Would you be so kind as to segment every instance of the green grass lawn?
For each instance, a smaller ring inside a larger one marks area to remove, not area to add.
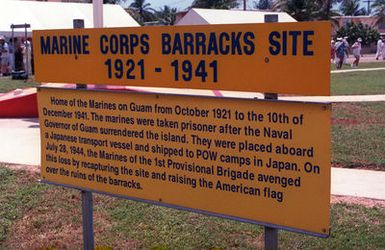
[[[20,171],[11,171],[0,164],[0,248],[3,249],[2,244],[9,235],[9,229],[15,221],[21,218],[26,211],[32,209],[42,201],[41,198],[42,191],[47,189],[48,187],[44,185],[41,185],[35,181],[36,177],[31,177],[28,173]]]
[[[263,249],[263,228],[259,226],[222,219],[141,203],[135,202],[99,195],[94,195],[94,220],[95,242],[98,249]],[[10,170],[0,165],[0,249],[81,249],[82,245],[81,210],[80,192],[76,190],[36,183],[39,174],[33,174],[23,171]],[[281,249],[385,249],[385,207],[377,206],[370,208],[359,205],[352,205],[344,203],[340,203],[331,205],[331,235],[327,240],[284,231],[279,232],[279,245]]]
[[[378,60],[380,61],[372,62],[368,62],[360,63],[358,68],[362,69],[365,68],[378,68],[385,67],[385,61],[383,60]],[[352,69],[350,65],[343,65],[342,68],[343,70],[348,69]],[[334,64],[331,64],[331,70],[336,70],[336,68]]]
[[[385,69],[380,71],[358,72],[331,74],[331,95],[358,95],[381,94],[385,94]]]
[[[13,80],[9,77],[0,77],[0,93],[4,93],[20,88],[35,87],[39,85],[38,83],[34,82],[34,80],[32,79],[28,79],[27,81],[23,80]]]
[[[336,164],[341,164],[346,167],[354,168],[357,167],[368,167],[372,169],[385,170],[385,114],[385,102],[375,102],[373,103],[337,103],[333,104],[332,121],[332,161]]]

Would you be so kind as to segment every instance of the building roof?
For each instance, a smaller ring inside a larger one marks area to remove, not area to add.
[[[73,28],[73,19],[84,19],[85,23],[85,28],[89,28],[93,27],[93,8],[92,4],[78,3],[51,2],[31,1],[23,1],[1,0],[0,7],[1,11],[0,34],[10,36],[11,32],[10,24],[31,24],[31,28],[27,31],[35,30],[54,29],[69,29]],[[103,6],[104,20],[104,27],[121,27],[140,26],[121,6],[117,5],[106,4]],[[16,29],[19,35],[24,34],[24,30],[20,29]]]
[[[266,14],[273,14],[278,15],[278,22],[296,22],[296,20],[286,13],[282,12],[275,12],[253,11],[227,10],[211,9],[203,9],[191,8],[175,25],[183,25],[206,24],[229,24],[252,23],[264,23],[264,19]]]

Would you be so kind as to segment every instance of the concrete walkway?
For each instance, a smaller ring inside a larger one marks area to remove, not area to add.
[[[27,165],[40,165],[40,132],[38,119],[0,119],[0,136],[1,140],[0,145],[0,162],[7,163]],[[336,195],[340,195],[361,197],[385,200],[385,172],[361,170],[356,170],[337,168],[332,168],[331,175],[331,194]]]
[[[381,67],[383,68],[365,68],[361,69],[359,68],[343,70],[332,70],[331,73],[333,74],[340,73],[344,73],[359,72],[372,71],[385,70],[385,67]]]
[[[385,200],[385,171],[358,170],[354,169],[336,168],[332,168],[331,175],[331,193],[334,195],[340,195],[360,197],[371,198]]]
[[[342,95],[340,96],[279,96],[279,100],[292,101],[315,102],[328,102],[332,103],[349,102],[380,102],[385,101],[385,95]],[[264,99],[264,95],[262,93],[242,92],[220,91],[220,96],[226,97],[247,98],[251,99],[255,98],[260,99]]]
[[[283,97],[279,97],[280,100],[296,101],[315,102],[329,102],[333,103],[350,102],[380,102],[385,101],[385,95],[343,95],[341,96],[303,96]]]
[[[19,164],[32,165],[40,165],[40,132],[38,119],[0,119],[0,162]]]
[[[385,60],[376,60],[375,55],[375,53],[371,54],[364,54],[360,59],[360,63],[373,62],[382,62]],[[355,60],[354,56],[350,55],[348,59],[348,61],[350,64]]]

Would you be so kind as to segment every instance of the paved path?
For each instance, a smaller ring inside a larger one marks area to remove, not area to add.
[[[38,127],[38,119],[0,119],[0,136],[1,140],[0,145],[0,162],[30,165],[40,165],[40,130]],[[379,172],[363,170],[356,170],[337,168],[332,168],[331,175],[331,193],[334,195],[343,195],[370,198],[385,200],[385,172]]]
[[[224,91],[199,90],[189,89],[160,88],[146,87],[129,87],[130,90],[144,92],[153,92],[170,94],[199,95],[209,96],[226,97],[240,98],[255,99],[263,99],[264,97],[263,93],[253,92]],[[374,102],[385,101],[385,95],[342,95],[340,96],[279,96],[280,100],[296,101],[311,102],[329,102],[333,103],[344,102]]]
[[[371,62],[382,62],[385,60],[376,60],[375,57],[375,53],[371,54],[364,54],[360,59],[360,63]],[[348,62],[351,63],[355,60],[353,56],[351,54],[348,59]]]
[[[349,102],[380,102],[385,101],[385,95],[342,95],[340,96],[279,96],[279,100],[295,101],[312,102],[328,102],[332,103]],[[220,96],[229,97],[255,98],[260,99],[264,99],[264,95],[261,93],[243,92],[221,91],[220,92]]]
[[[380,67],[382,68],[365,68],[359,69],[361,68],[356,68],[344,70],[332,70],[331,72],[332,74],[341,73],[348,73],[355,72],[372,71],[385,70],[385,67]]]
[[[281,97],[278,99],[283,100],[297,101],[314,102],[329,102],[333,103],[346,102],[381,102],[385,101],[385,95],[345,95],[341,96],[301,96],[285,97]]]
[[[40,165],[40,131],[39,126],[38,119],[0,119],[0,162],[31,165]]]
[[[331,175],[331,193],[335,195],[355,196],[358,197],[373,198],[383,200],[385,200],[385,171],[376,171],[362,170],[339,168],[332,168]]]

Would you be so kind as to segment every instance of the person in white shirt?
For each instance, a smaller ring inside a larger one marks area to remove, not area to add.
[[[383,36],[382,38],[382,57],[384,61],[385,59],[385,39]]]
[[[343,41],[345,45],[345,52],[343,62],[343,64],[348,65],[349,65],[349,62],[347,60],[349,57],[349,42],[347,41],[348,37],[349,36],[345,36],[343,39]]]
[[[361,45],[362,39],[360,38],[358,38],[356,42],[352,45],[352,53],[355,58],[355,60],[352,64],[351,67],[354,68],[358,67],[359,61],[360,61],[361,53]]]
[[[9,49],[8,45],[5,41],[5,38],[2,36],[0,36],[0,73],[2,76],[6,76],[9,75]]]
[[[22,39],[23,43],[24,43],[23,50],[23,57],[24,69],[27,75],[31,75],[32,74],[31,61],[31,43],[27,40]]]
[[[376,58],[376,60],[379,60],[380,58],[385,59],[385,57],[383,53],[385,45],[384,47],[384,38],[382,37],[381,36],[377,43]]]
[[[336,66],[336,69],[341,69],[342,67],[345,54],[346,49],[345,47],[345,43],[344,43],[342,38],[338,37],[337,40],[337,42],[335,44],[335,50],[336,58],[335,62]]]

